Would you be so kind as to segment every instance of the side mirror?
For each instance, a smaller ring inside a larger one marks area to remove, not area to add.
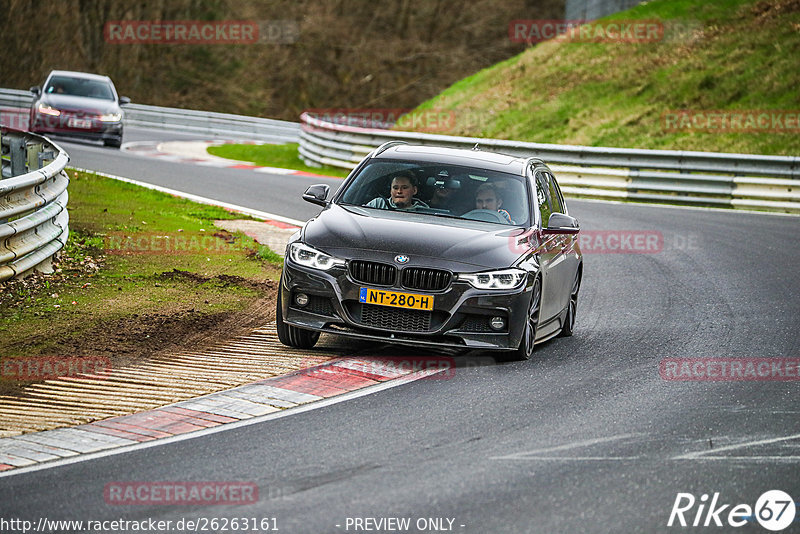
[[[119,96],[119,101],[120,105],[123,105],[130,104],[131,100],[129,97],[125,96],[121,96],[120,98]]]
[[[32,94],[37,96],[41,95],[41,88],[38,86],[31,86],[29,90]]]
[[[548,221],[547,226],[542,232],[544,234],[577,234],[580,230],[580,229],[577,219],[564,214],[555,212],[551,214]]]
[[[327,197],[330,189],[328,185],[322,184],[316,184],[308,187],[304,193],[302,198],[308,202],[322,206],[328,206]]]

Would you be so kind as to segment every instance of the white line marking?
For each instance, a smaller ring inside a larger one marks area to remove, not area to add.
[[[611,457],[571,456],[563,457],[539,456],[525,457],[521,456],[519,457],[495,457],[489,459],[519,460],[528,461],[607,461],[626,461],[643,459],[639,456],[623,457]]]
[[[531,456],[527,457],[523,456],[515,457],[510,456],[508,457],[493,457],[489,459],[517,460],[528,461],[562,461],[566,462],[573,461],[585,461],[589,462],[602,461],[628,461],[641,460],[662,463],[666,460],[671,461],[704,461],[708,460],[713,461],[723,460],[741,462],[765,463],[780,462],[785,462],[794,463],[800,461],[800,456],[708,456],[688,458],[677,457],[665,459],[658,457],[636,456],[623,457],[613,456],[606,457],[598,456]]]
[[[90,173],[120,181],[136,185],[194,201],[199,203],[221,207],[233,211],[246,214],[264,220],[272,220],[300,227],[306,222],[304,221],[289,218],[278,215],[220,201],[184,192],[131,179],[87,169],[69,167],[70,169],[82,172]]]
[[[407,375],[399,379],[381,383],[364,388],[293,408],[290,408],[269,414],[235,422],[225,424],[193,432],[136,444],[118,447],[113,449],[84,454],[78,456],[0,472],[0,478],[8,477],[100,458],[192,439],[238,428],[302,413],[382,391],[425,378],[442,371],[434,371],[426,370]]]
[[[672,460],[691,460],[695,461],[716,460],[754,461],[766,461],[770,462],[777,461],[787,461],[796,462],[800,461],[800,456],[794,456],[790,455],[784,456],[772,455],[750,456],[706,456],[688,457],[684,456],[672,458]]]
[[[795,434],[789,436],[765,439],[726,446],[700,451],[692,452],[677,456],[672,459],[679,459],[677,460],[688,459],[696,459],[703,455],[712,454],[717,454],[724,451],[774,443],[795,439],[800,439],[800,434]]]
[[[638,436],[642,434],[622,434],[608,437],[585,440],[552,447],[538,449],[502,456],[490,457],[490,459],[500,460],[511,459],[537,459],[540,458],[532,455],[554,452],[555,451],[574,449],[581,447],[587,447],[592,445],[625,439]],[[540,457],[546,459],[548,457]]]

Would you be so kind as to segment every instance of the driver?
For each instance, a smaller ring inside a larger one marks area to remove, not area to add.
[[[476,191],[475,204],[475,209],[483,209],[497,212],[510,224],[515,224],[507,210],[501,208],[502,204],[502,199],[497,190],[496,186],[492,183],[487,182],[480,185]]]
[[[428,205],[413,196],[417,193],[416,178],[409,170],[396,174],[391,183],[391,192],[389,198],[377,197],[366,204],[366,207],[397,210],[414,210],[420,207],[428,208]]]

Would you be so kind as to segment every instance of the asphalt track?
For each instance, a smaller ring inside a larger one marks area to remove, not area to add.
[[[571,200],[570,209],[588,236],[597,231],[653,231],[663,236],[662,247],[640,254],[613,254],[585,251],[585,273],[574,337],[540,344],[533,361],[498,365],[488,356],[473,353],[456,357],[458,368],[444,379],[427,379],[291,416],[205,436],[50,469],[0,478],[0,518],[99,520],[107,519],[274,518],[281,533],[391,532],[391,522],[369,531],[363,519],[410,518],[410,531],[434,531],[428,518],[444,518],[442,530],[467,533],[524,532],[658,532],[710,530],[666,525],[678,493],[691,493],[699,502],[684,515],[691,526],[704,493],[730,506],[719,516],[724,527],[710,527],[711,532],[767,531],[754,522],[738,529],[727,524],[728,513],[737,503],[753,506],[766,490],[782,490],[800,502],[800,398],[798,381],[675,381],[662,378],[659,363],[668,358],[797,358],[800,354],[800,218]],[[313,215],[315,207],[298,199],[305,186],[320,179],[264,175],[243,170],[206,168],[149,160],[90,145],[64,142],[74,164],[299,219]],[[243,506],[113,505],[103,500],[105,484],[126,481],[245,481],[259,486],[259,501]],[[129,131],[129,141],[141,136],[171,135]],[[783,532],[800,532],[798,519]]]
[[[56,137],[52,138],[70,154],[70,166],[100,171],[205,197],[220,200],[270,213],[280,214],[285,213],[287,217],[305,220],[311,217],[319,211],[317,207],[302,200],[301,194],[310,184],[327,183],[334,192],[343,181],[337,178],[323,178],[276,174],[256,173],[248,169],[222,168],[165,161],[128,152],[104,147],[100,143],[74,141]],[[126,128],[125,142],[209,139],[204,137],[131,128]]]

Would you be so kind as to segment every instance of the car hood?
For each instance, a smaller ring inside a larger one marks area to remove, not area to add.
[[[349,259],[362,258],[392,262],[395,255],[401,254],[409,257],[409,266],[420,265],[455,270],[491,269],[508,267],[518,259],[520,254],[516,246],[517,237],[525,231],[518,227],[505,227],[495,224],[435,217],[412,213],[380,212],[380,216],[375,216],[370,209],[364,213],[352,212],[333,204],[304,226],[302,238],[304,242],[329,254]]]
[[[53,94],[47,94],[42,97],[40,101],[56,109],[67,111],[81,111],[90,114],[96,114],[121,113],[121,108],[115,101],[69,95]]]

